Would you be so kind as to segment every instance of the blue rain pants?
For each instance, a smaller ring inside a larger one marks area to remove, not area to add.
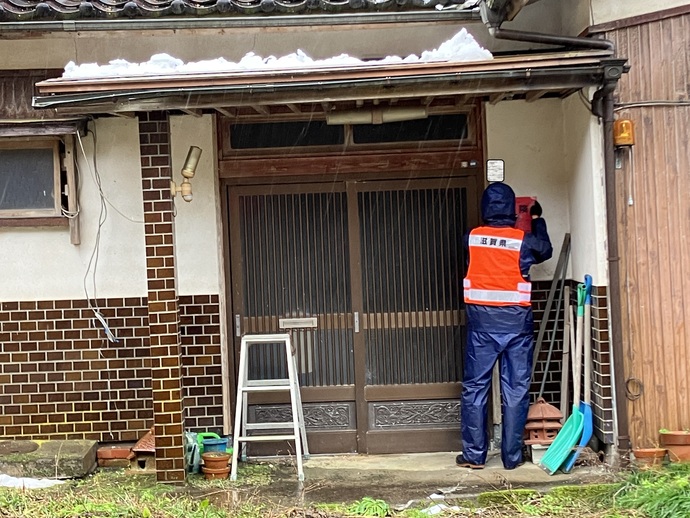
[[[464,459],[473,464],[485,464],[488,450],[488,398],[491,385],[493,366],[499,361],[503,421],[502,428],[501,457],[505,468],[512,469],[522,462],[523,435],[529,406],[529,392],[533,352],[533,328],[531,308],[498,308],[468,305],[468,331],[465,358],[461,413],[461,426]],[[500,318],[502,314],[508,318]]]

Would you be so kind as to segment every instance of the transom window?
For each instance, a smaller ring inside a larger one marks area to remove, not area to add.
[[[359,123],[329,125],[325,120],[319,119],[297,121],[235,122],[227,120],[223,125],[223,143],[222,150],[224,156],[246,156],[254,154],[267,154],[332,153],[341,152],[346,149],[355,150],[396,148],[400,149],[423,146],[428,147],[445,147],[470,144],[476,139],[471,123],[471,112],[458,113],[436,114],[417,120],[397,121],[378,124],[357,124]]]

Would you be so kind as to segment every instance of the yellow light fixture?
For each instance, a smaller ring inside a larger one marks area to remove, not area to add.
[[[170,188],[171,194],[174,198],[178,192],[181,194],[183,200],[187,202],[191,202],[193,198],[192,187],[190,179],[194,177],[202,151],[198,146],[190,146],[187,156],[182,169],[181,173],[184,178],[179,186],[173,181],[170,182]]]

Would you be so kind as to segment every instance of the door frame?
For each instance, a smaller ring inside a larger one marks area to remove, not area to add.
[[[393,177],[372,179],[366,175],[362,178],[348,178],[339,182],[284,183],[284,178],[278,183],[259,181],[251,185],[222,182],[223,194],[223,226],[227,260],[225,266],[227,283],[228,327],[231,346],[230,376],[231,386],[236,385],[237,376],[236,367],[239,363],[238,330],[235,315],[244,314],[242,305],[243,295],[242,278],[232,273],[242,271],[241,254],[231,252],[240,244],[241,235],[233,227],[232,221],[239,221],[240,214],[238,197],[243,194],[265,194],[267,186],[279,187],[282,194],[337,192],[346,193],[348,202],[347,223],[349,239],[350,269],[350,286],[352,301],[351,316],[347,317],[347,327],[353,327],[352,317],[355,313],[364,316],[361,255],[360,220],[358,201],[358,193],[390,190],[413,189],[467,188],[470,194],[473,189],[477,196],[467,196],[468,227],[477,221],[479,191],[476,172],[474,175],[439,175],[402,179]],[[369,402],[382,401],[393,394],[394,386],[366,385],[366,334],[363,329],[353,334],[355,386],[329,387],[302,387],[304,402],[332,401],[354,401],[357,431],[342,439],[337,450],[367,452],[373,450],[384,454],[391,446],[386,446],[396,432],[370,430],[369,425]],[[417,400],[421,394],[430,399],[454,398],[459,395],[460,383],[440,383],[406,387],[398,386],[402,391],[391,400]],[[427,430],[405,432],[414,435],[419,435],[421,445],[433,443],[444,444],[449,434],[442,430],[431,433]],[[263,394],[254,398],[251,403],[283,403],[288,401],[282,394]],[[329,442],[333,440],[333,432],[309,432],[317,442]],[[231,392],[230,403],[233,410],[236,403],[236,394]],[[373,445],[368,444],[369,435],[374,441]],[[240,333],[246,327],[240,322]],[[346,436],[348,432],[339,432]]]
[[[485,104],[477,100],[469,111],[473,140],[460,145],[454,144],[416,149],[412,148],[396,149],[390,147],[357,152],[342,150],[321,153],[280,157],[271,161],[262,161],[260,156],[223,156],[224,123],[228,118],[216,115],[216,152],[218,167],[218,193],[221,204],[222,221],[218,223],[222,236],[225,280],[223,294],[226,306],[225,317],[228,340],[234,344],[236,333],[232,290],[235,282],[231,269],[231,254],[228,193],[232,186],[307,184],[327,182],[337,178],[342,181],[405,181],[419,179],[440,179],[471,178],[476,182],[475,217],[479,221],[479,204],[484,185],[486,148],[486,127]],[[235,414],[238,355],[237,347],[226,348],[229,357],[226,363],[228,371],[221,374],[228,379],[230,387],[226,411],[229,415],[228,423]],[[359,429],[351,438],[333,451],[367,451],[358,447]],[[332,444],[329,432],[310,432],[310,442]],[[309,400],[317,394],[309,395],[309,386],[303,390],[303,400]],[[424,444],[428,437],[423,437],[419,444]],[[362,399],[353,394],[354,401]],[[365,435],[362,444],[367,444]],[[327,166],[324,172],[324,159]],[[420,451],[429,451],[421,447]],[[452,395],[452,387],[448,393]]]

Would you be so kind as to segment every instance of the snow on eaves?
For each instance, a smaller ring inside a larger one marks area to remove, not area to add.
[[[473,36],[463,29],[454,36],[441,44],[437,49],[422,52],[419,56],[412,54],[404,58],[397,56],[391,56],[378,60],[363,60],[344,54],[321,60],[315,60],[300,50],[282,57],[271,56],[264,58],[251,52],[247,54],[237,63],[221,58],[186,63],[167,54],[155,54],[150,60],[140,63],[131,63],[123,59],[115,59],[104,65],[89,63],[78,65],[73,62],[68,63],[62,76],[66,79],[91,79],[98,78],[213,73],[277,70],[282,69],[301,69],[331,67],[397,64],[406,63],[449,62],[461,62],[489,60],[493,58],[492,54],[477,43]]]

